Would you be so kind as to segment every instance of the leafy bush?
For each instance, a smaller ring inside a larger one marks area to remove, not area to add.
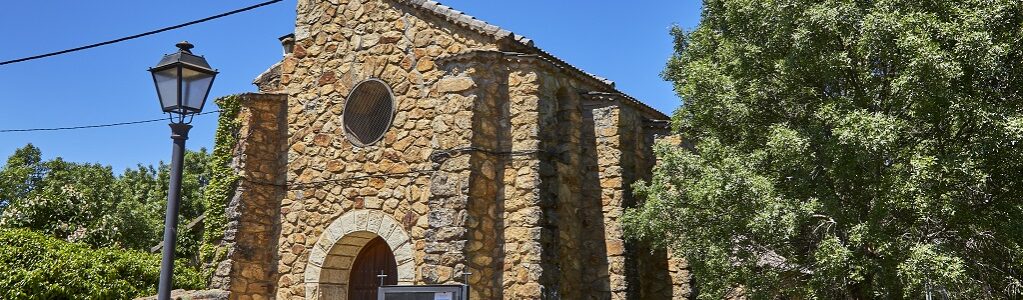
[[[139,165],[135,168],[129,168],[117,176],[110,167],[99,164],[70,162],[59,157],[43,161],[41,149],[30,144],[16,150],[0,168],[0,228],[26,228],[72,242],[82,242],[95,247],[116,247],[146,251],[161,242],[170,174],[170,166],[162,162],[155,166]],[[202,230],[185,230],[185,226],[205,213],[205,209],[201,200],[210,176],[207,167],[210,156],[204,148],[199,151],[186,151],[184,159],[178,237],[176,257],[187,258],[197,266],[199,259],[199,245],[202,239]]]
[[[85,244],[68,242],[25,229],[0,229],[0,299],[128,299],[155,294],[159,276],[160,256],[138,251],[112,248],[92,248]],[[180,261],[175,266],[174,288],[193,289],[204,288],[204,283],[196,271]]]
[[[740,0],[704,0],[701,23],[691,31],[673,29],[676,51],[664,73],[685,103],[673,116],[674,131],[686,139],[686,147],[664,144],[655,149],[659,161],[649,181],[634,186],[642,206],[629,210],[624,219],[631,236],[669,246],[689,262],[699,299],[718,299],[742,290],[749,299],[1023,299],[1023,130],[1023,0],[760,1]]]

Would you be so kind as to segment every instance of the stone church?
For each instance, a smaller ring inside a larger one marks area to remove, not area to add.
[[[471,299],[676,299],[690,297],[690,277],[684,261],[625,238],[621,222],[624,209],[636,204],[628,185],[648,176],[654,161],[651,146],[657,136],[667,134],[668,116],[617,90],[612,81],[587,73],[536,47],[529,39],[428,0],[299,0],[294,34],[282,38],[286,56],[254,81],[261,92],[241,95],[240,128],[234,166],[242,178],[228,208],[227,255],[217,269],[209,291],[231,299],[375,299],[377,285],[469,284]]]

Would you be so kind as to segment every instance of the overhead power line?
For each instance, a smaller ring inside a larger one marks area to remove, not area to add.
[[[435,150],[430,156],[430,161],[435,164],[433,168],[418,169],[402,172],[373,174],[333,179],[318,180],[303,182],[294,182],[276,183],[258,180],[242,177],[242,179],[252,184],[287,188],[298,188],[315,187],[332,184],[342,184],[349,183],[360,180],[378,178],[395,178],[416,177],[437,172],[440,165],[445,163],[449,158],[471,152],[480,152],[492,155],[509,157],[535,155],[548,153],[547,151],[536,149],[509,151],[496,151],[478,147],[464,147],[444,150]]]
[[[0,129],[0,133],[23,132],[48,131],[73,130],[78,129],[98,128],[107,127],[130,125],[147,123],[170,120],[167,118],[160,118],[158,119],[145,120],[137,121],[125,122],[94,125],[90,125],[67,127],[43,128],[15,129]],[[197,115],[205,115],[219,112],[219,110],[195,114]]]
[[[546,151],[537,149],[506,151],[499,151],[491,150],[479,147],[463,147],[461,148],[457,148],[445,150],[440,150],[436,151],[429,156],[429,158],[432,162],[441,163],[455,156],[470,152],[479,152],[491,155],[502,156],[522,156],[538,154],[551,154]]]
[[[253,184],[269,186],[298,188],[314,186],[319,186],[329,184],[337,184],[348,183],[359,180],[377,178],[391,178],[414,177],[420,176],[424,174],[431,174],[437,172],[436,170],[426,169],[422,169],[420,170],[413,170],[405,172],[375,174],[335,179],[311,181],[309,182],[293,182],[281,184],[262,181],[245,178],[243,177],[242,179]]]
[[[58,55],[84,50],[125,41],[159,33],[176,29],[204,22],[235,14],[243,12],[282,1],[284,0],[272,0],[247,7],[212,16],[205,18],[184,23],[138,34],[107,41],[59,51],[27,57],[0,62],[0,66],[10,64],[32,60]]]

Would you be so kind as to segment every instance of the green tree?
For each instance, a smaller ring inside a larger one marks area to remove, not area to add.
[[[141,235],[135,235],[139,244],[128,247],[134,249],[149,249],[162,241],[162,236],[167,193],[169,185],[169,165],[161,161],[156,167],[139,165],[135,168],[129,168],[120,176],[117,182],[120,202],[125,203],[122,211],[145,216],[137,223],[131,224],[131,228]],[[198,266],[198,251],[202,238],[202,226],[197,225],[191,228],[184,227],[201,217],[206,210],[203,204],[203,194],[210,177],[208,166],[210,155],[205,148],[198,151],[186,151],[183,167],[181,208],[179,210],[179,221],[178,240],[176,248],[176,257],[187,258]]]
[[[135,168],[129,168],[125,170],[116,182],[119,202],[117,213],[122,214],[131,214],[137,217],[137,222],[129,224],[124,224],[120,227],[125,236],[130,236],[134,238],[125,242],[124,248],[148,250],[152,247],[159,244],[162,239],[163,217],[166,200],[166,185],[161,185],[162,181],[159,180],[159,171],[152,166],[139,165]],[[117,219],[130,219],[125,216]]]
[[[24,147],[17,149],[14,154],[10,156],[2,169],[0,169],[0,215],[2,215],[4,210],[13,200],[25,197],[32,188],[37,185],[42,173],[41,158],[41,151],[30,143]]]
[[[204,148],[197,151],[186,151],[184,159],[182,177],[182,193],[181,206],[179,212],[179,222],[177,234],[176,257],[188,259],[190,263],[196,266],[200,264],[199,250],[203,241],[203,224],[196,221],[205,214],[206,210],[203,200],[204,191],[210,180],[210,170],[209,165],[211,158],[210,153]],[[160,161],[158,169],[159,200],[160,205],[159,212],[159,229],[161,233],[156,242],[162,240],[163,221],[166,204],[167,190],[169,186],[169,172],[170,166]]]
[[[673,83],[684,104],[673,116],[675,131],[686,139],[686,147],[657,145],[659,162],[650,181],[635,184],[635,192],[645,202],[625,214],[629,235],[670,247],[690,261],[701,299],[717,299],[739,287],[754,299],[795,298],[845,299],[949,297],[962,299],[1023,297],[1023,157],[1023,5],[1014,0],[761,1],[741,0],[705,0],[701,23],[692,31],[673,29],[677,49],[663,75]]]
[[[140,165],[126,170],[121,176],[115,176],[110,167],[97,164],[83,164],[64,161],[60,157],[42,162],[40,149],[29,144],[14,153],[0,171],[0,202],[7,208],[0,212],[0,227],[33,229],[70,241],[79,241],[98,247],[118,247],[148,251],[162,240],[163,224],[169,178],[169,166],[161,162],[157,167]],[[182,205],[179,216],[180,226],[186,226],[205,212],[202,202],[202,191],[209,180],[207,165],[210,155],[206,150],[186,152],[182,182]],[[197,262],[201,230],[179,230],[177,255]]]
[[[118,240],[119,230],[117,226],[121,222],[115,219],[116,204],[114,184],[116,179],[109,168],[95,164],[80,164],[68,162],[56,157],[56,159],[40,163],[41,174],[39,178],[23,197],[13,199],[0,220],[0,226],[11,228],[31,228],[72,241],[79,241],[98,246],[113,246]]]

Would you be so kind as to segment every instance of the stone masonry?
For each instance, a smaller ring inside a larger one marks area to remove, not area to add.
[[[228,291],[241,298],[267,299],[274,289],[274,268],[270,262],[275,260],[275,251],[264,246],[274,243],[279,236],[276,230],[280,212],[280,200],[283,190],[283,157],[285,131],[283,119],[287,99],[284,95],[272,94],[239,94],[241,109],[237,118],[241,121],[233,164],[241,177],[226,210],[228,220],[222,242],[227,250],[226,259],[217,265],[210,288]]]
[[[347,299],[351,269],[361,247],[377,236],[385,240],[396,258],[399,284],[470,284],[473,299],[674,299],[690,297],[690,280],[685,261],[624,238],[621,220],[624,209],[637,204],[628,186],[636,180],[647,178],[654,161],[650,148],[656,135],[668,134],[665,115],[616,90],[612,82],[584,72],[534,46],[530,40],[428,0],[298,0],[295,34],[282,39],[292,51],[255,81],[261,93],[246,96],[241,117],[245,134],[236,150],[240,174],[245,178],[229,208],[228,257],[219,267],[210,288],[228,293],[231,299]],[[392,123],[381,141],[362,147],[351,144],[341,122],[346,98],[356,85],[369,78],[384,81],[394,94],[395,110]],[[251,180],[273,185],[246,184]]]

